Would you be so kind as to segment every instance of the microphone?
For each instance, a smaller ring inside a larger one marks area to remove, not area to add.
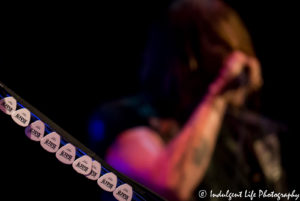
[[[223,88],[222,93],[223,93],[229,90],[238,89],[239,87],[246,86],[249,82],[249,78],[250,70],[249,66],[245,65],[247,66],[244,66],[243,71],[242,70],[241,74],[231,81]]]

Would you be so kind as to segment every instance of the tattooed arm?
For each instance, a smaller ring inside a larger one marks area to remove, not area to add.
[[[208,93],[202,102],[195,111],[178,136],[166,147],[164,152],[157,159],[158,168],[154,171],[157,176],[154,180],[164,184],[167,188],[172,190],[180,200],[186,200],[191,196],[193,191],[200,182],[204,176],[214,150],[217,138],[223,119],[226,108],[230,104],[236,106],[242,105],[246,96],[249,91],[258,89],[262,83],[259,64],[256,59],[248,57],[240,52],[233,52],[225,62],[220,75],[215,82],[211,85]],[[241,73],[247,64],[250,71],[248,85],[234,90],[223,91],[227,84]]]
[[[158,134],[149,128],[141,127],[128,130],[121,134],[109,151],[107,155],[107,160],[113,167],[156,191],[160,194],[171,200],[185,200],[189,199],[193,191],[200,182],[205,174],[215,147],[217,138],[222,122],[224,114],[228,104],[233,104],[238,105],[242,103],[247,91],[259,87],[261,80],[256,76],[260,75],[258,71],[258,63],[239,52],[232,54],[227,60],[221,73],[218,79],[211,85],[208,93],[204,99],[198,106],[188,121],[175,138],[169,144],[164,145]],[[246,63],[250,69],[250,81],[249,86],[221,93],[228,82],[238,76],[243,69]]]
[[[191,118],[187,123],[178,136],[166,147],[164,152],[158,157],[156,162],[157,166],[153,172],[154,181],[157,182],[156,185],[163,184],[163,187],[166,188],[165,194],[168,198],[170,191],[176,194],[175,197],[180,200],[187,200],[191,195],[196,186],[199,184],[204,176],[214,150],[218,134],[227,104],[226,100],[222,97],[213,97],[209,96],[200,104]]]

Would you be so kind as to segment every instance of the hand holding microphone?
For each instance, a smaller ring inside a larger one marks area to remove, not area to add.
[[[224,97],[227,102],[235,106],[241,106],[244,102],[244,101],[248,94],[259,89],[263,83],[261,74],[260,65],[256,58],[250,57],[239,51],[236,51],[229,55],[225,61],[219,75],[215,81],[211,85],[209,91],[210,95],[216,96],[216,95]]]

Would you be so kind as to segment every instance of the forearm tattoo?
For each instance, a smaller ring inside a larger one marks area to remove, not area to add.
[[[193,161],[195,165],[201,165],[203,161],[207,156],[209,151],[209,147],[207,141],[204,139],[203,139],[198,147],[195,148],[193,154]]]

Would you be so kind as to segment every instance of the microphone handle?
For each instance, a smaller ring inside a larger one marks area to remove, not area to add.
[[[246,65],[243,69],[243,70],[239,76],[238,76],[227,84],[223,89],[221,93],[223,93],[229,90],[238,89],[239,87],[246,86],[249,82],[249,76],[250,72],[249,71],[249,67],[247,66]]]

